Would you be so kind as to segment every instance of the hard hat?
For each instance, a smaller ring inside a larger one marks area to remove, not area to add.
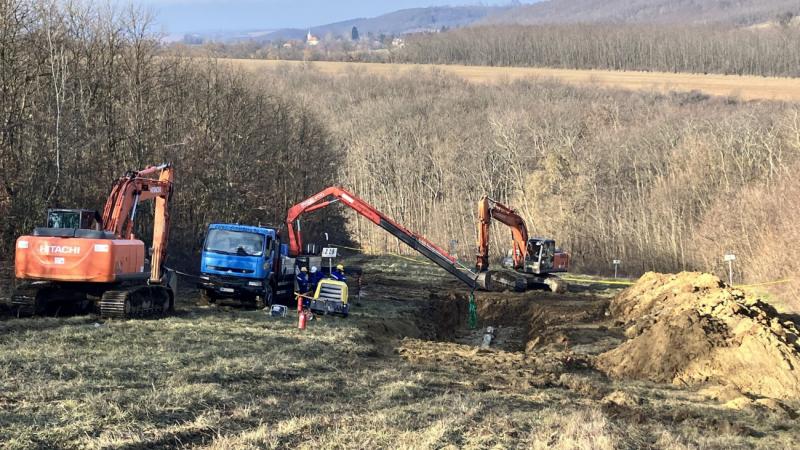
[[[306,267],[302,267],[301,270],[301,272],[308,272],[308,269]]]
[[[312,272],[310,273],[315,273],[317,272],[317,268],[316,266],[312,266],[310,271]]]
[[[339,270],[342,271],[344,270],[344,266],[341,264],[339,264],[335,267]]]

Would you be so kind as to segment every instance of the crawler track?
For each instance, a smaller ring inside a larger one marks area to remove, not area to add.
[[[558,293],[563,293],[567,291],[567,282],[555,275],[549,274],[538,275],[522,273],[507,269],[490,271],[492,283],[490,291],[500,292],[505,291],[524,292],[530,290],[548,290]]]
[[[42,312],[45,306],[42,301],[41,296],[37,295],[40,291],[33,288],[23,288],[21,289],[15,290],[10,299],[9,306],[13,314],[14,314],[18,317],[30,316]]]
[[[122,290],[114,290],[105,292],[100,300],[99,307],[101,317],[106,318],[126,319],[135,318],[153,318],[164,317],[174,310],[174,303],[171,293],[165,286],[138,286]]]

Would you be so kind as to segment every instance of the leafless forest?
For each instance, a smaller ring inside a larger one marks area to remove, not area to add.
[[[0,164],[2,187],[0,194],[0,259],[9,259],[12,240],[39,223],[47,206],[100,207],[112,180],[127,169],[165,160],[176,162],[179,173],[173,214],[172,257],[192,257],[210,220],[279,223],[288,205],[330,183],[342,183],[409,227],[444,245],[457,239],[459,256],[471,262],[475,247],[474,203],[485,193],[521,209],[535,234],[551,236],[573,254],[576,271],[608,273],[611,259],[623,259],[625,272],[632,275],[648,270],[674,271],[692,268],[720,272],[723,252],[737,252],[737,279],[757,282],[799,272],[794,240],[800,235],[800,184],[795,175],[800,167],[800,110],[796,105],[708,98],[698,93],[665,95],[570,87],[540,80],[485,86],[473,85],[439,73],[424,70],[391,80],[354,71],[343,77],[330,77],[314,71],[284,68],[252,77],[205,60],[163,57],[146,15],[130,10],[110,11],[3,0],[2,42]],[[366,249],[401,251],[398,243],[368,223],[353,219],[346,225],[352,239]],[[330,233],[342,228],[338,215],[316,217]],[[507,245],[507,231],[496,229],[493,248],[499,253]],[[688,40],[679,48],[695,48]]]
[[[440,243],[459,240],[459,254],[471,260],[474,250],[474,204],[484,192],[521,209],[534,234],[553,236],[573,254],[577,271],[608,272],[611,259],[622,258],[627,272],[634,275],[646,270],[676,271],[686,269],[721,270],[723,252],[737,251],[738,280],[767,280],[798,271],[792,240],[800,234],[797,220],[800,185],[794,176],[800,164],[800,111],[797,106],[774,103],[741,103],[731,99],[711,99],[698,94],[663,95],[568,87],[544,81],[519,82],[498,86],[475,86],[450,77],[422,70],[405,78],[389,80],[357,73],[333,79],[311,70],[264,73],[258,84],[291,92],[319,112],[346,159],[340,170],[340,179],[389,214]],[[368,224],[354,222],[350,228],[356,240],[377,250],[398,249],[397,244]],[[494,249],[507,247],[508,233],[497,226]]]
[[[134,9],[109,9],[65,3],[0,0],[0,203],[0,260],[8,260],[15,238],[41,224],[47,207],[76,207],[101,208],[113,180],[130,170],[165,161],[175,162],[178,171],[175,202],[172,209],[172,254],[177,257],[190,255],[199,245],[205,225],[212,220],[278,223],[287,205],[333,181],[325,177],[326,169],[337,165],[335,154],[315,159],[329,148],[327,130],[308,109],[274,89],[255,86],[246,78],[215,66],[215,62],[159,57],[159,44],[148,15]]]
[[[766,23],[779,18],[800,14],[800,5],[794,0],[604,0],[550,0],[521,6],[491,17],[488,21],[498,23],[538,24],[567,23],[657,23],[728,24],[743,26]]]
[[[769,76],[800,76],[800,27],[785,25],[760,29],[746,29],[717,26],[710,27],[666,25],[539,25],[535,26],[505,25],[470,27],[435,34],[419,35],[409,41],[396,57],[401,62],[504,66],[531,66],[576,69],[596,69],[762,75]]]

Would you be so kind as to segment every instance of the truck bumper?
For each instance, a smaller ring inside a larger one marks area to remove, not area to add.
[[[245,279],[234,279],[203,275],[198,284],[198,288],[203,289],[221,298],[234,298],[253,297],[264,294],[264,283],[262,280],[260,286],[252,286],[248,283],[257,282],[261,280]],[[206,281],[205,277],[209,278]]]

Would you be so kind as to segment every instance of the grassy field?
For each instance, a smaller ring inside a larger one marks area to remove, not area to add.
[[[306,332],[296,330],[296,317],[268,318],[263,312],[227,307],[197,307],[193,291],[185,290],[178,314],[165,320],[100,321],[95,317],[0,319],[0,445],[4,448],[414,448],[748,448],[789,448],[800,438],[794,417],[787,413],[765,409],[737,410],[698,391],[647,383],[610,381],[591,368],[592,355],[619,342],[620,332],[604,321],[602,313],[613,291],[599,293],[575,292],[557,297],[544,293],[479,295],[479,310],[483,324],[500,327],[494,349],[477,350],[482,333],[465,329],[466,292],[428,267],[401,259],[364,259],[354,262],[364,266],[367,282],[361,302],[349,319],[327,318],[311,322]]]
[[[492,83],[534,78],[551,79],[574,85],[585,85],[633,90],[645,90],[665,93],[675,91],[679,92],[698,91],[714,96],[734,97],[743,100],[775,100],[791,102],[800,102],[800,79],[747,76],[714,75],[650,72],[627,72],[596,70],[581,70],[534,68],[445,65],[420,65],[365,63],[277,61],[242,59],[226,59],[220,60],[232,65],[254,71],[269,69],[282,66],[300,66],[308,64],[323,73],[334,75],[353,70],[384,76],[395,76],[417,70],[432,69],[455,75],[472,82],[481,83]]]

